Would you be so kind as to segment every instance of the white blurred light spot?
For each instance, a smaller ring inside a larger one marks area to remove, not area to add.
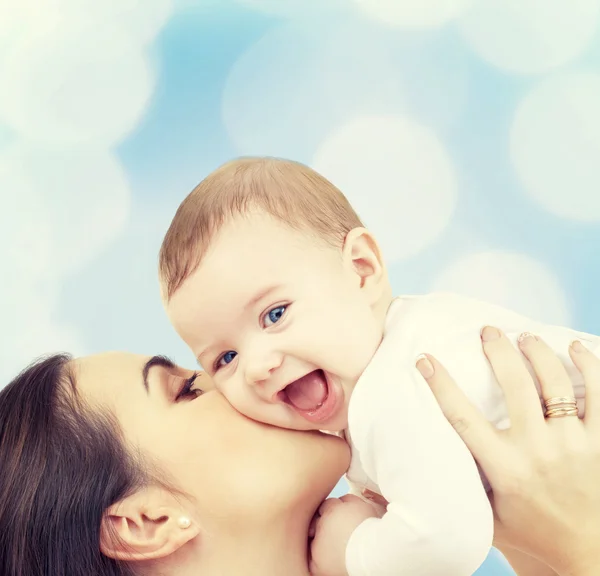
[[[26,32],[46,30],[54,30],[59,34],[65,29],[85,31],[98,35],[98,31],[111,32],[114,36],[126,34],[131,45],[141,45],[152,41],[171,16],[175,8],[174,0],[105,0],[101,2],[94,0],[1,0],[0,5],[0,37]],[[107,49],[111,50],[111,43],[107,43]]]
[[[440,273],[433,283],[432,291],[441,291],[457,293],[502,306],[537,320],[558,325],[569,325],[570,319],[567,300],[556,276],[541,263],[525,254],[497,251],[478,253],[466,256],[452,263]]]
[[[285,24],[270,31],[244,53],[232,67],[223,92],[223,117],[225,126],[239,154],[287,156],[301,161],[310,157],[318,144],[334,126],[359,113],[399,112],[403,105],[403,92],[396,66],[389,52],[390,46],[377,31],[364,26],[335,24],[328,21],[317,21],[305,27],[296,23]]]
[[[579,73],[554,77],[540,84],[529,93],[518,106],[512,126],[510,141],[511,156],[517,173],[528,193],[547,210],[562,217],[586,221],[600,221],[600,74]]]
[[[355,4],[369,17],[390,26],[405,29],[420,29],[437,28],[456,18],[467,9],[474,0],[354,0]]]
[[[88,264],[121,233],[129,217],[130,191],[124,170],[109,149],[129,134],[143,116],[155,86],[155,74],[146,50],[174,11],[174,0],[0,0],[0,120],[17,145],[10,147],[3,142],[0,158],[0,267],[4,272],[0,288],[0,319],[11,331],[0,347],[0,388],[37,355],[63,350],[79,355],[84,352],[77,332],[57,319],[62,278]]]
[[[565,64],[582,53],[590,43],[596,32],[600,10],[600,0],[486,0],[474,2],[471,9],[467,11],[459,23],[463,36],[474,51],[483,59],[493,65],[509,72],[525,74],[541,73]]]
[[[346,0],[234,0],[239,4],[253,10],[276,16],[289,18],[302,16],[319,11],[329,10],[343,6]]]
[[[74,271],[90,261],[121,233],[129,217],[130,191],[124,171],[114,155],[107,151],[88,151],[84,149],[55,152],[16,147],[0,159],[0,186],[3,201],[0,255],[7,254],[13,262],[18,258],[18,267],[35,271],[51,269],[58,274]]]
[[[18,315],[13,325],[17,327],[11,340],[0,352],[0,390],[34,360],[40,357],[55,353],[64,352],[77,356],[85,355],[85,349],[76,330],[71,326],[62,325],[46,318]]]
[[[20,2],[12,2],[9,0],[0,0],[0,41],[14,34],[19,26],[23,23],[23,19],[25,12],[23,5],[27,2]]]
[[[60,5],[59,11],[66,16],[69,25],[87,29],[103,27],[107,31],[112,32],[113,38],[119,33],[127,37],[131,46],[141,46],[155,40],[156,36],[169,20],[175,9],[174,0],[104,0],[100,3],[96,0],[53,0]],[[47,0],[29,0],[38,4],[47,5]]]
[[[46,31],[39,34],[27,34],[15,43],[0,67],[0,118],[10,127],[33,141],[42,142],[49,146],[60,144],[80,144],[111,145],[123,139],[136,125],[144,113],[154,89],[155,74],[141,48],[131,45],[128,39],[119,44],[120,36],[90,36],[65,30],[64,33]]]
[[[78,335],[72,327],[62,325],[57,321],[55,313],[60,291],[60,283],[53,270],[36,270],[12,268],[7,269],[8,273],[3,275],[0,285],[0,316],[4,329],[4,336],[0,350],[0,389],[12,379],[36,357],[50,353],[64,351],[78,355],[84,354],[84,348]],[[5,262],[3,252],[6,247],[3,242],[0,246],[0,265],[4,266]],[[22,259],[27,259],[28,254],[21,254]]]
[[[44,355],[62,352],[66,352],[75,356],[83,355],[83,346],[80,341],[78,333],[74,327],[58,323],[49,318],[38,317],[36,321],[34,331],[21,331],[21,337],[15,341],[15,351],[17,356],[21,358],[21,365],[26,364],[34,358]]]
[[[434,242],[444,230],[452,217],[457,197],[457,185],[454,167],[442,143],[432,131],[407,118],[391,116],[358,117],[334,131],[322,144],[314,157],[313,166],[342,190],[365,223],[375,234],[381,245],[386,260],[391,261],[411,257]]]

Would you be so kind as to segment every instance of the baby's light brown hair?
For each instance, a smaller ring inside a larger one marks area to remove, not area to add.
[[[226,163],[210,174],[189,194],[179,207],[162,243],[159,256],[159,272],[164,299],[168,301],[190,275],[197,269],[213,238],[223,224],[233,217],[255,211],[266,213],[296,230],[305,230],[334,247],[341,248],[349,231],[362,226],[362,222],[341,191],[325,178],[307,166],[297,162],[276,158],[263,157],[259,158],[241,158]]]

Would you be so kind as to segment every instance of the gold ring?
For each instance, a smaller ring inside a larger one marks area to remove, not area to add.
[[[578,409],[559,409],[561,410],[550,411],[546,412],[545,417],[548,418],[557,418],[569,416],[578,416]]]
[[[569,405],[576,405],[576,397],[554,397],[544,401],[544,405],[547,409],[553,406],[566,404]]]
[[[576,406],[558,406],[550,409],[546,411],[546,414],[548,414],[564,412],[578,411],[578,407]]]
[[[577,407],[562,407],[560,408],[555,408],[551,410],[547,410],[544,415],[547,418],[557,417],[572,416],[578,416],[578,411]]]
[[[547,418],[553,418],[571,416],[578,416],[578,411],[577,402],[575,397],[554,397],[544,401],[545,412],[544,416]]]

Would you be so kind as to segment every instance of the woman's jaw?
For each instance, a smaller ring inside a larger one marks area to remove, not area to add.
[[[230,508],[227,516],[221,515],[217,506],[211,513],[202,506],[201,520],[202,528],[199,536],[187,545],[188,550],[183,549],[181,558],[174,556],[170,564],[174,567],[173,574],[187,576],[182,566],[190,566],[190,576],[195,576],[200,568],[207,576],[225,574],[243,574],[247,576],[280,576],[309,576],[308,539],[309,526],[318,507],[331,492],[347,465],[347,445],[331,435],[332,444],[329,463],[335,466],[327,468],[323,462],[318,471],[306,469],[291,481],[274,483],[257,487],[240,487],[239,492],[244,494],[245,502],[239,497],[235,499],[238,507],[237,512]],[[307,433],[313,436],[320,439],[319,433]],[[337,463],[334,458],[339,447]],[[315,472],[312,477],[307,472]]]
[[[171,572],[166,570],[167,566],[161,566],[166,573],[187,576],[184,567],[189,567],[189,574],[195,576],[200,573],[210,576],[224,574],[243,574],[247,576],[278,576],[282,574],[289,576],[309,576],[308,561],[308,527],[310,520],[306,513],[303,518],[293,517],[279,523],[257,521],[254,526],[248,526],[248,530],[233,530],[229,533],[223,532],[213,538],[210,534],[201,534],[199,538],[189,543],[189,551],[181,549],[181,557],[174,556],[170,562]]]
[[[350,453],[347,444],[340,438],[315,432],[300,432],[281,429],[254,422],[236,412],[202,375],[195,384],[206,392],[178,401],[177,395],[191,373],[180,368],[155,364],[147,374],[147,387],[142,380],[147,358],[118,352],[75,360],[77,390],[90,406],[99,405],[110,410],[119,422],[125,441],[165,473],[174,489],[185,495],[190,504],[184,511],[198,528],[198,535],[171,553],[146,564],[145,574],[172,573],[183,576],[197,574],[199,569],[207,575],[243,573],[252,576],[255,565],[257,576],[271,574],[308,575],[307,560],[308,527],[317,507],[330,492],[349,465]],[[150,569],[155,564],[160,564],[160,571]]]

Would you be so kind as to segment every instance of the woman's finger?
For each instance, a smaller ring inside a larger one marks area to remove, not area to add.
[[[529,361],[537,377],[540,384],[542,397],[545,401],[562,398],[575,398],[573,384],[564,366],[559,358],[540,337],[529,333],[525,333],[520,336],[518,341],[520,349]],[[582,427],[576,414],[557,418],[547,418],[548,423],[570,427],[571,431],[575,427]]]
[[[484,352],[489,361],[497,381],[502,389],[504,394],[511,425],[514,429],[522,429],[543,425],[543,417],[538,394],[531,375],[526,367],[523,357],[511,343],[503,332],[493,326],[485,326],[481,333]]]
[[[585,391],[586,395],[585,404],[585,422],[593,426],[600,426],[600,359],[591,352],[579,341],[574,341],[569,348],[569,353],[573,362],[582,375],[585,383]]]
[[[484,468],[497,466],[497,449],[501,444],[498,434],[492,426],[459,388],[443,366],[432,356],[424,353],[417,361],[416,367],[429,385],[445,417],[461,437],[475,458]]]
[[[573,385],[562,363],[556,354],[547,345],[540,337],[529,333],[523,333],[519,338],[518,342],[520,349],[530,363],[540,383],[542,395],[545,400],[557,397],[574,397]]]

